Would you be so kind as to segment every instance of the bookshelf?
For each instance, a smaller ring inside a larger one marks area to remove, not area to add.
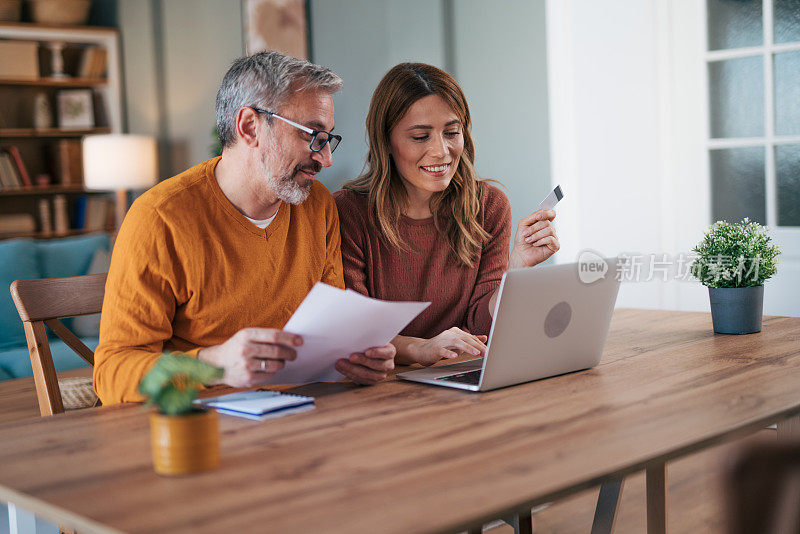
[[[106,127],[100,127],[98,128],[76,130],[64,130],[56,128],[45,128],[41,129],[29,128],[0,128],[0,139],[29,138],[58,138],[81,137],[92,134],[111,133],[113,129]]]
[[[0,70],[0,173],[4,169],[3,154],[10,154],[10,148],[14,146],[28,176],[27,185],[19,172],[0,174],[0,239],[15,237],[54,238],[113,228],[114,196],[107,193],[87,191],[83,186],[80,158],[80,142],[85,135],[122,132],[123,126],[119,36],[116,28],[38,25],[30,23],[0,23],[0,43],[28,43],[28,50],[36,50],[35,67],[22,64],[23,74]],[[63,126],[59,107],[74,106],[74,102],[64,101],[65,94],[72,99],[77,94],[87,102],[86,124]],[[94,212],[93,228],[84,228],[87,205],[92,209],[109,211],[100,228],[96,227],[99,216]],[[50,124],[41,124],[43,115],[36,113],[43,101],[50,112]],[[57,52],[61,61],[52,59]],[[60,76],[59,70],[67,76]]]
[[[68,193],[86,193],[85,189],[81,186],[67,186],[58,185],[54,186],[36,186],[28,187],[4,188],[0,189],[0,198],[6,197],[34,195],[34,196],[43,195],[63,194]]]
[[[0,77],[0,85],[13,85],[44,87],[87,87],[104,86],[109,82],[103,78],[82,78],[60,79],[42,79],[34,80],[22,78]]]
[[[41,232],[17,232],[11,237],[5,237],[2,239],[21,238],[48,239],[52,239],[66,237],[70,237],[90,234],[99,232],[95,229],[69,229],[65,232],[61,233],[42,234]]]

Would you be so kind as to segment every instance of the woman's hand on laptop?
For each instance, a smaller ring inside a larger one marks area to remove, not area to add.
[[[302,345],[303,341],[301,336],[270,328],[245,328],[235,334],[222,344],[202,349],[198,352],[198,359],[225,370],[219,382],[234,387],[247,387],[266,383],[276,372],[284,367],[286,361],[293,361],[296,357],[295,347]]]
[[[543,262],[560,249],[560,244],[557,237],[553,223],[556,213],[553,209],[548,210],[539,210],[519,221],[514,240],[514,247],[510,255],[509,268],[531,267]]]
[[[397,336],[393,342],[398,346],[398,363],[409,364],[418,363],[424,366],[429,366],[443,359],[450,359],[455,358],[461,353],[477,356],[485,354],[487,337],[482,335],[476,336],[455,327],[453,327],[430,339],[401,336]]]
[[[346,359],[340,359],[334,364],[337,371],[358,384],[368,385],[372,385],[387,378],[388,374],[394,369],[394,359],[396,352],[396,347],[390,343],[382,347],[375,347],[365,350],[364,353],[356,353],[352,354]]]

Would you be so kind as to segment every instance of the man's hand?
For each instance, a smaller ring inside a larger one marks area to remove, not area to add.
[[[297,335],[270,328],[246,328],[238,332],[222,344],[202,349],[198,353],[198,359],[224,369],[224,374],[220,382],[235,387],[248,387],[266,383],[276,372],[284,367],[286,361],[296,360],[295,347],[302,345],[302,338]]]
[[[334,366],[336,370],[353,381],[360,384],[371,385],[385,379],[390,371],[394,370],[394,358],[396,351],[394,345],[389,344],[382,347],[376,347],[368,349],[363,353],[355,353],[350,355],[348,359],[339,359]]]
[[[543,262],[560,249],[560,245],[552,222],[557,214],[554,210],[539,210],[524,218],[519,222],[514,241],[514,247],[511,253],[509,263],[509,268],[531,267]]]

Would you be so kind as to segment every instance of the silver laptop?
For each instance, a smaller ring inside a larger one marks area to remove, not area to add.
[[[616,272],[616,259],[602,259],[598,257],[599,263],[579,263],[509,270],[502,278],[485,357],[454,364],[430,367],[397,374],[400,379],[475,391],[486,391],[593,367],[600,361],[619,288]]]

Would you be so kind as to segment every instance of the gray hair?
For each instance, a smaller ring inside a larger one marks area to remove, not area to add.
[[[289,97],[293,92],[310,89],[324,91],[332,95],[342,87],[342,79],[330,69],[272,51],[266,51],[237,59],[228,70],[224,77],[216,98],[216,122],[219,138],[223,147],[230,147],[236,142],[235,117],[241,107],[254,106],[273,111],[277,110]]]

